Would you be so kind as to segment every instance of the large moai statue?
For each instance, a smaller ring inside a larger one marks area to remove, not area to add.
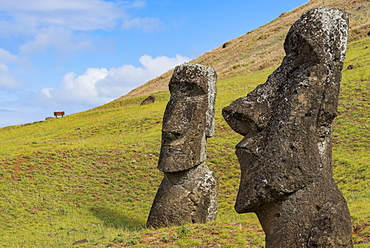
[[[214,128],[214,119],[217,75],[213,68],[197,64],[185,64],[176,67],[169,83],[171,97],[168,103],[164,114],[162,130],[162,144],[157,168],[164,173],[164,178],[155,197],[147,223],[147,227],[158,228],[173,225],[180,225],[188,222],[192,223],[203,223],[215,220],[218,206],[217,196],[218,192],[218,182],[215,175],[206,164],[206,146],[207,138],[213,136]]]
[[[334,181],[332,169],[332,121],[336,117],[341,74],[346,51],[348,24],[348,16],[344,11],[327,7],[320,7],[307,12],[295,22],[288,33],[284,45],[286,55],[280,67],[273,72],[265,83],[260,85],[245,97],[238,99],[223,109],[223,116],[232,129],[245,137],[236,147],[236,152],[241,168],[241,179],[235,207],[237,213],[256,212],[266,236],[266,248],[307,247],[352,247],[351,221],[346,202]]]

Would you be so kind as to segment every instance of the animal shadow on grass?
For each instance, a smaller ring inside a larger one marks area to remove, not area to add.
[[[94,216],[103,221],[103,222],[105,226],[119,229],[123,229],[130,230],[130,231],[137,230],[145,228],[145,221],[136,215],[131,213],[123,212],[121,212],[107,208],[92,208],[90,210]]]

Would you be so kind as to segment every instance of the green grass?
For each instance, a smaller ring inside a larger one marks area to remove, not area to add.
[[[370,47],[370,39],[367,38],[351,44],[347,53],[347,57],[344,69],[339,104],[339,114],[334,123],[334,142],[333,153],[334,175],[339,187],[342,191],[348,202],[356,232],[354,232],[354,238],[359,247],[370,247],[370,237],[369,233],[370,219],[370,173],[369,169],[370,161],[370,108],[369,104],[370,86]],[[347,65],[353,65],[355,69],[349,70]]]
[[[155,194],[163,175],[156,169],[161,139],[160,131],[163,112],[169,98],[169,92],[156,93],[156,104],[139,106],[144,97],[113,102],[85,112],[33,124],[0,128],[0,228],[0,247],[103,247],[116,244],[143,247],[170,245],[177,247],[202,246],[243,247],[264,247],[264,236],[255,214],[237,215],[233,208],[238,187],[240,170],[234,151],[235,144],[242,138],[230,129],[221,116],[221,109],[237,98],[245,95],[267,79],[273,68],[218,82],[218,91],[216,107],[216,134],[208,143],[208,165],[218,175],[220,184],[218,221],[202,225],[198,224],[165,228],[154,231],[144,227]],[[339,106],[339,114],[334,125],[334,144],[333,153],[334,175],[339,187],[347,199],[353,220],[355,247],[370,247],[370,190],[369,115],[370,47],[370,37],[349,45],[343,77]],[[73,245],[73,243],[85,239],[89,242]],[[353,70],[346,69],[349,64],[355,65]]]

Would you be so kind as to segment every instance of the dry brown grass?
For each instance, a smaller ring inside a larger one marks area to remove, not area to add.
[[[370,30],[370,4],[369,0],[312,0],[307,3],[295,9],[288,13],[283,13],[275,20],[257,29],[235,39],[231,40],[193,60],[191,63],[196,63],[213,66],[217,72],[219,79],[226,79],[240,75],[244,75],[254,71],[278,66],[284,55],[283,44],[286,35],[291,25],[305,12],[310,9],[321,6],[329,6],[343,9],[350,13],[350,23],[349,42],[365,38]],[[127,94],[119,98],[119,100],[151,94],[167,90],[169,80],[172,74],[173,70],[171,70],[133,90]]]

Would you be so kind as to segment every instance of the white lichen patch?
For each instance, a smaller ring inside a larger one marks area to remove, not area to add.
[[[201,185],[199,185],[202,190],[209,198],[209,203],[207,211],[208,213],[206,220],[207,222],[212,221],[216,219],[217,212],[218,210],[217,187],[217,180],[215,177],[213,172],[204,164],[204,172],[205,172],[202,176],[199,181]]]
[[[320,156],[320,157],[324,157],[326,155],[326,151],[328,146],[328,143],[325,141],[321,141],[323,142],[318,142],[317,144]]]

